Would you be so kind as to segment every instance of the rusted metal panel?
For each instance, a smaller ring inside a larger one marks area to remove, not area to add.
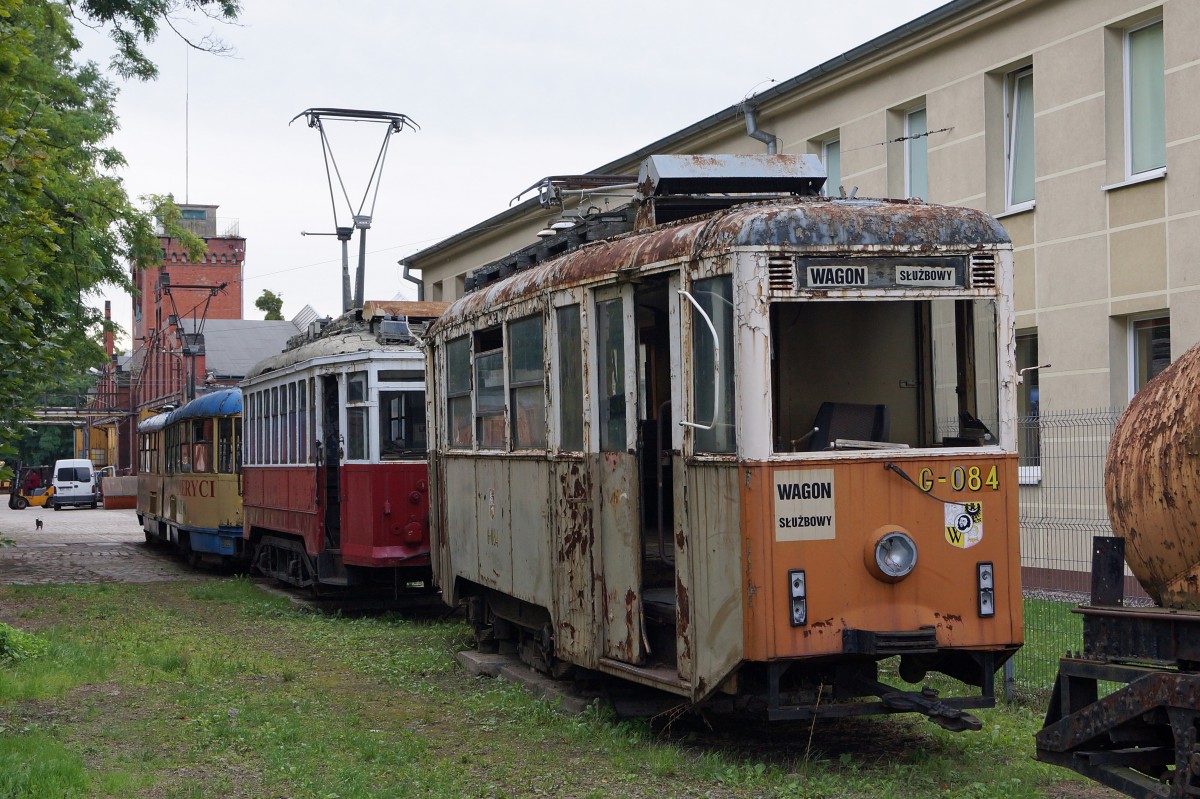
[[[475,505],[478,557],[478,582],[508,594],[513,592],[514,579],[513,570],[511,511],[506,463],[501,459],[480,459],[475,460],[476,493]],[[527,536],[530,531],[522,531]]]
[[[505,459],[508,500],[510,519],[512,594],[518,598],[547,609],[553,608],[552,557],[551,529],[549,523],[549,503],[547,494],[550,483],[550,464],[543,460],[523,459]]]
[[[433,319],[441,315],[450,303],[427,301],[366,301],[361,314],[365,320],[384,316],[398,316]]]
[[[928,469],[939,497],[965,503],[980,503],[980,538],[967,545],[947,533],[944,504],[889,470],[884,462],[862,459],[812,464],[787,463],[744,467],[749,471],[743,520],[748,565],[746,658],[753,660],[843,653],[844,630],[907,631],[933,626],[939,647],[1001,647],[1021,643],[1020,561],[1009,531],[1017,525],[1010,497],[1017,492],[1016,455],[972,454],[950,457],[895,456],[891,462],[911,476]],[[800,481],[805,470],[818,469],[831,481],[835,537],[789,540],[777,538],[776,474]],[[893,583],[874,578],[867,565],[873,532],[885,527],[899,527],[911,535],[918,548],[918,563],[911,576]],[[790,625],[788,572],[793,569],[806,569],[808,620],[803,626]],[[957,467],[987,475],[996,466],[996,488],[981,483],[979,489],[951,492],[936,480]],[[980,617],[975,587],[978,562],[993,563],[995,616]]]
[[[798,198],[792,201],[751,203],[705,216],[587,245],[538,266],[471,293],[453,303],[435,323],[435,329],[455,326],[492,308],[551,289],[563,289],[585,282],[617,277],[620,273],[653,265],[689,261],[728,253],[730,247],[788,248],[905,247],[915,254],[934,250],[937,242],[953,240],[960,249],[987,248],[1010,241],[1003,228],[990,216],[970,209],[891,200],[850,200],[834,201]],[[871,215],[862,213],[863,205],[874,204]]]
[[[1106,464],[1105,489],[1114,533],[1126,539],[1126,561],[1149,595],[1166,607],[1200,610],[1200,344],[1189,349],[1134,397],[1116,425]]]
[[[598,655],[596,648],[599,639],[596,597],[603,584],[597,577],[596,531],[593,525],[593,495],[591,477],[584,461],[572,459],[554,462],[551,490],[553,512],[552,545],[549,563],[554,582],[553,616],[555,627],[555,644],[557,656],[589,668],[595,668]]]
[[[459,577],[479,582],[479,535],[477,531],[483,522],[477,522],[481,490],[476,479],[476,463],[473,459],[448,456],[443,456],[444,487],[452,487],[454,494],[444,496],[445,535],[449,546],[447,561],[450,567],[440,578],[443,591],[447,591],[447,581]]]
[[[1182,798],[1200,795],[1200,746],[1196,732],[1200,719],[1200,675],[1123,664],[1063,658],[1044,727],[1036,736],[1036,759],[1078,771],[1129,796],[1143,799]],[[1127,683],[1100,698],[1099,681]]]
[[[597,492],[596,511],[602,558],[603,588],[604,656],[631,664],[640,664],[644,657],[642,619],[640,565],[639,505],[637,483],[637,459],[635,455],[623,452],[604,452],[591,456]]]
[[[690,629],[684,629],[684,599],[680,597],[680,637],[683,644],[685,631],[695,662],[693,683],[698,700],[716,689],[741,660],[744,652],[743,575],[741,485],[742,471],[736,463],[692,465],[688,468],[688,529],[696,539],[690,547],[694,572],[692,588],[687,603],[693,620]]]

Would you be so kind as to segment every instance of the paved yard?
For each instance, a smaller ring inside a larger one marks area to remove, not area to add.
[[[68,509],[58,511],[30,508],[20,511],[12,510],[0,503],[0,544],[6,538],[14,545],[0,545],[0,584],[127,582],[153,582],[186,579],[205,579],[205,573],[189,569],[180,559],[147,546],[134,510]],[[36,519],[42,519],[43,530],[36,530]]]

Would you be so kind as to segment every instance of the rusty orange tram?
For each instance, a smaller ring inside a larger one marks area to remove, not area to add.
[[[580,667],[660,689],[688,704],[721,704],[776,720],[916,711],[953,730],[979,727],[967,709],[993,705],[994,674],[1022,643],[1011,245],[999,223],[981,212],[909,201],[822,198],[820,165],[810,156],[653,156],[644,163],[632,203],[618,209],[579,214],[573,227],[477,271],[429,334],[433,569],[448,604],[465,603],[480,640],[505,642],[528,662],[555,675]],[[977,688],[950,697],[881,681],[879,662],[895,656],[904,682],[938,671]]]

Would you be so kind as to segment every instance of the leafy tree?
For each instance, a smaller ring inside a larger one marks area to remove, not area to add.
[[[255,302],[255,307],[260,310],[265,312],[265,320],[284,320],[281,312],[283,301],[282,297],[267,289],[264,289]]]
[[[178,229],[178,209],[166,198],[150,197],[141,207],[130,200],[115,170],[126,162],[120,153],[104,144],[118,125],[114,110],[115,88],[96,64],[74,62],[80,44],[73,34],[70,21],[109,28],[118,48],[113,67],[119,74],[152,78],[153,66],[140,51],[140,44],[155,37],[159,20],[171,26],[174,14],[190,11],[232,19],[238,11],[236,0],[0,0],[0,220],[0,292],[4,308],[0,321],[0,458],[10,456],[24,429],[21,423],[39,392],[64,383],[104,360],[97,337],[101,314],[86,303],[107,283],[131,289],[125,266],[140,268],[156,263],[161,255],[154,222],[157,216],[167,232],[194,247],[203,243]]]

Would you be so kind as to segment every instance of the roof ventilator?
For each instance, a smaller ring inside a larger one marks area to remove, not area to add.
[[[795,265],[792,257],[782,256],[768,257],[768,281],[769,291],[773,294],[789,294],[793,292],[795,287]]]
[[[994,288],[996,284],[996,275],[995,256],[990,253],[979,253],[971,256],[971,287],[976,288]]]

